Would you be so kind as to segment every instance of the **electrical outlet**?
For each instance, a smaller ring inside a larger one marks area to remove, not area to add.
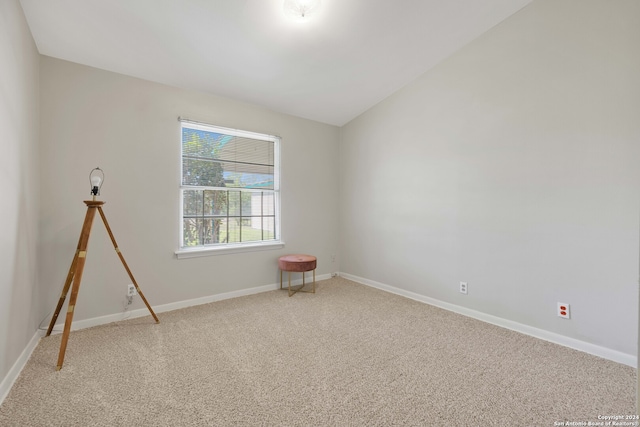
[[[331,272],[331,277],[334,278],[334,277],[338,277],[339,274],[337,272],[333,272],[332,274]]]
[[[331,254],[331,262],[334,263],[335,263],[336,256],[335,254]]]
[[[465,294],[469,293],[468,292],[468,286],[467,282],[460,282],[459,287],[459,289],[460,293]]]
[[[562,303],[558,302],[557,305],[557,313],[558,317],[564,318],[566,319],[570,319],[570,305],[565,303]]]
[[[129,284],[128,287],[127,296],[130,297],[137,295],[137,292],[134,284]]]

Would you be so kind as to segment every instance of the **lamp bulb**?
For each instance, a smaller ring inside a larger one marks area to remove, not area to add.
[[[91,177],[91,185],[94,187],[99,187],[102,181],[102,179],[101,177],[96,175],[96,176]]]

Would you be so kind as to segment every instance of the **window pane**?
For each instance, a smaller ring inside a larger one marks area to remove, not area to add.
[[[228,202],[227,191],[223,190],[204,190],[204,197],[203,201],[204,207],[204,216],[227,216],[227,204]]]
[[[183,233],[184,239],[183,246],[189,247],[202,245],[223,243],[220,239],[221,237],[222,219],[214,219],[190,218],[183,220]]]
[[[203,208],[203,192],[200,190],[183,190],[183,214],[185,217],[190,216],[202,216]]]
[[[223,174],[223,167],[221,163],[216,161],[190,158],[183,157],[182,183],[185,185],[206,186],[213,187],[225,187],[225,180]]]
[[[219,164],[222,169],[224,178],[225,186],[233,188],[270,189],[274,189],[274,170],[273,166],[255,165],[247,165],[238,163],[220,162]]]
[[[240,216],[240,191],[230,191],[228,192],[229,204],[229,216]]]
[[[252,202],[254,195],[258,194],[260,193],[242,192],[241,195],[241,217],[245,217],[253,215],[252,206]]]
[[[259,140],[245,137],[224,135],[211,133],[213,139],[225,139],[219,146],[219,150],[215,153],[220,160],[231,161],[241,161],[246,164],[274,165],[273,147],[274,143],[271,141]]]
[[[263,220],[263,229],[264,235],[263,239],[266,240],[271,240],[275,239],[275,217],[264,217]]]
[[[197,246],[202,245],[201,239],[202,219],[189,218],[183,220],[183,246],[189,247],[190,246]]]
[[[240,218],[230,218],[225,221],[228,228],[228,243],[240,243]]]
[[[248,218],[242,222],[242,233],[241,237],[243,242],[257,241],[261,241],[262,237],[261,220],[263,218],[257,217],[259,218]]]
[[[275,195],[272,193],[263,193],[263,215],[275,215]]]
[[[223,243],[220,238],[222,219],[204,219],[202,222],[202,228],[203,244],[214,244]]]

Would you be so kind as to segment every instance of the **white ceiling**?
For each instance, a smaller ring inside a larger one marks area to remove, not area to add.
[[[319,12],[304,22],[292,21],[282,11],[283,0],[20,0],[37,46],[41,54],[169,85],[211,93],[260,105],[273,110],[340,126],[346,123],[408,83],[478,36],[528,4],[533,0],[322,0]]]

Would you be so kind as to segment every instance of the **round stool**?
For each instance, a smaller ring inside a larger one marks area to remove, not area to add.
[[[317,260],[315,256],[300,254],[295,254],[293,255],[289,255],[283,256],[278,259],[278,263],[281,274],[281,278],[280,289],[283,289],[282,283],[283,281],[283,271],[288,271],[288,292],[290,297],[297,292],[302,292],[315,293],[315,271],[317,263]],[[291,272],[301,272],[302,274],[303,284],[295,288],[291,288]],[[304,290],[305,282],[305,271],[313,271],[313,282],[312,290]]]

